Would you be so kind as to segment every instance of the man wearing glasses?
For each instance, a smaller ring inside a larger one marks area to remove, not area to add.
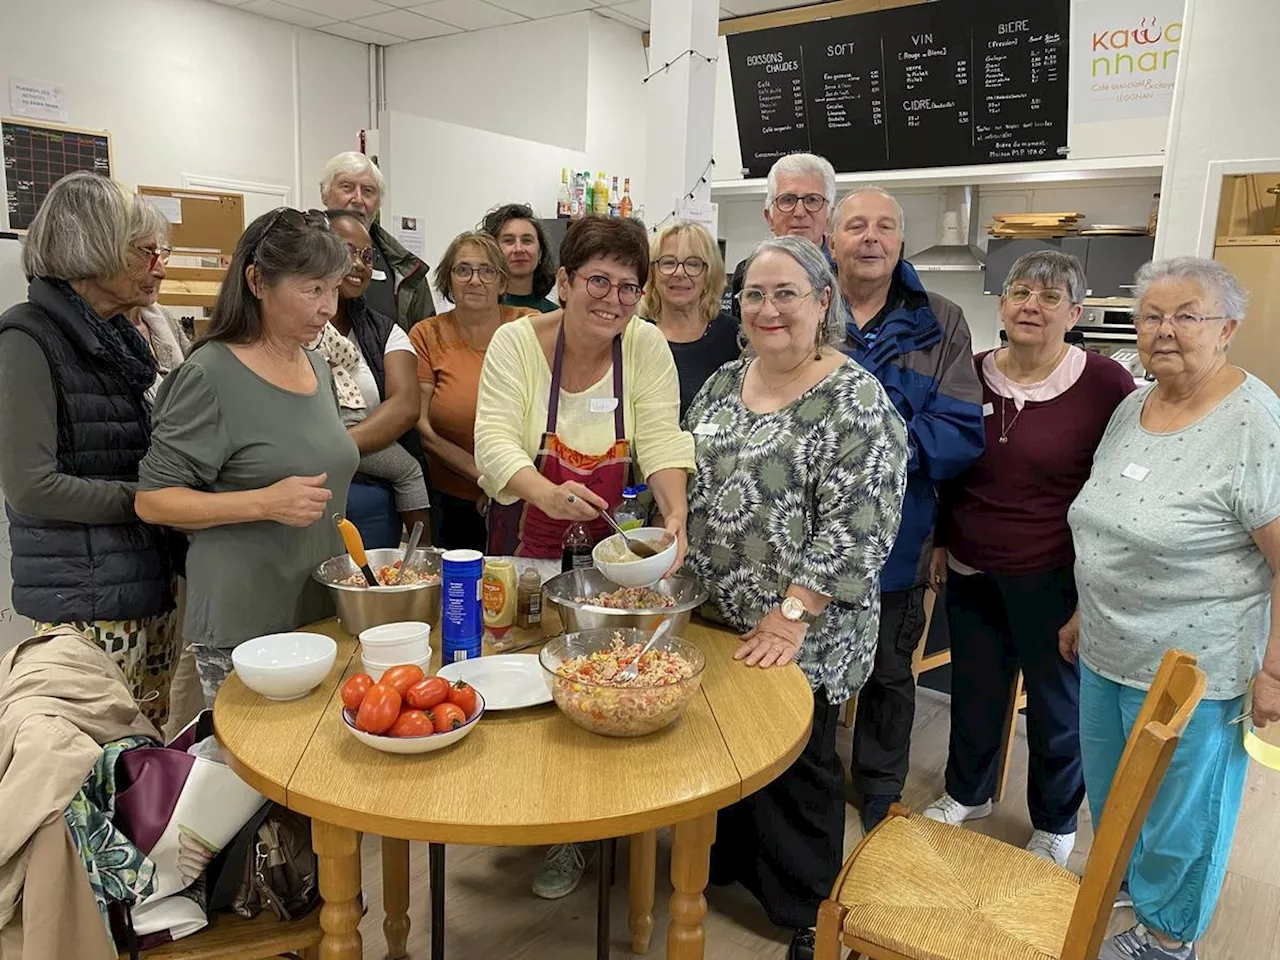
[[[348,151],[331,158],[325,166],[320,184],[322,206],[328,210],[348,209],[358,216],[373,240],[374,261],[372,265],[372,278],[365,296],[366,303],[377,312],[394,319],[406,332],[418,321],[436,313],[430,289],[428,265],[403,247],[375,220],[386,193],[385,178],[375,164],[363,153]]]
[[[915,269],[903,257],[903,211],[896,199],[879,187],[863,186],[846,196],[836,208],[830,246],[839,266],[839,286],[852,315],[845,352],[879,380],[906,423],[909,445],[908,476],[898,537],[881,574],[882,605],[878,648],[872,673],[859,695],[852,751],[852,772],[855,788],[863,796],[863,827],[869,831],[901,796],[908,768],[915,699],[912,655],[925,625],[924,602],[939,483],[963,473],[984,450],[982,391],[974,368],[970,334],[961,307],[941,296],[926,292]]]
[[[827,247],[831,212],[835,202],[835,173],[831,163],[824,158],[813,154],[798,153],[785,156],[776,161],[769,173],[764,218],[774,236],[799,236],[809,240],[825,252],[834,270],[836,265]],[[734,270],[724,309],[740,317],[738,296],[743,286],[746,260],[742,260]]]

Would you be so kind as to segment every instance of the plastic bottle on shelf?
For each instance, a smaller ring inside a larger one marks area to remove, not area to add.
[[[569,219],[572,212],[572,193],[569,180],[569,170],[562,168],[561,182],[557,197],[557,219]]]
[[[592,214],[598,216],[607,216],[609,207],[609,186],[604,172],[598,172],[597,177],[593,185],[592,202]]]
[[[589,170],[582,173],[583,189],[583,205],[582,216],[589,216],[593,214],[594,194],[594,184]]]
[[[623,194],[619,206],[619,216],[623,218],[630,218],[633,214],[633,202],[630,195],[630,179],[625,177]]]
[[[592,555],[594,545],[588,527],[583,522],[574,522],[568,526],[562,540],[562,572],[591,567],[594,562]]]

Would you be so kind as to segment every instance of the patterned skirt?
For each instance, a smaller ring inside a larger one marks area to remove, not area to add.
[[[158,728],[163,728],[169,712],[171,678],[178,659],[178,626],[175,610],[161,616],[134,620],[112,621],[81,621],[61,623],[35,622],[36,633],[43,633],[58,627],[69,627],[104,650],[120,668],[141,711]]]

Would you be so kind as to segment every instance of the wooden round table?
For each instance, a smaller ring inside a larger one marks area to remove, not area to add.
[[[445,751],[415,757],[380,753],[358,742],[343,728],[338,688],[345,677],[360,670],[358,644],[332,619],[304,628],[334,637],[339,647],[335,666],[323,683],[307,697],[287,703],[271,702],[248,690],[234,673],[221,688],[214,709],[215,731],[237,773],[264,795],[313,819],[313,845],[318,858],[323,938],[320,955],[327,960],[362,960],[360,832],[384,837],[383,864],[399,876],[384,879],[389,955],[402,957],[408,932],[408,840],[445,844],[529,846],[633,836],[631,927],[633,946],[645,947],[653,924],[653,830],[673,826],[671,921],[666,939],[669,960],[696,960],[703,957],[706,886],[717,811],[760,789],[787,769],[808,742],[814,700],[807,680],[795,665],[761,671],[731,660],[739,638],[725,629],[695,622],[681,634],[702,648],[707,662],[700,691],[677,723],[645,738],[623,739],[596,736],[574,725],[552,705],[515,711],[488,712],[472,735]]]

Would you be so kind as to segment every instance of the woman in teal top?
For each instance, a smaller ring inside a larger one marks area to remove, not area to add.
[[[556,262],[546,233],[529,204],[508,203],[491,210],[484,218],[480,226],[481,231],[490,235],[498,244],[507,262],[510,273],[507,289],[500,300],[503,305],[529,307],[546,314],[559,309],[559,304],[547,298],[556,283]]]
[[[189,358],[162,386],[155,405],[151,446],[140,466],[136,510],[145,521],[191,531],[185,636],[192,644],[206,699],[210,704],[231,668],[231,649],[257,635],[292,630],[333,613],[325,589],[310,578],[316,566],[343,550],[331,516],[345,513],[346,495],[360,456],[340,417],[327,362],[304,346],[313,341],[336,311],[339,283],[351,264],[347,246],[331,232],[324,216],[283,208],[256,219],[242,235],[214,309],[210,329]]]

